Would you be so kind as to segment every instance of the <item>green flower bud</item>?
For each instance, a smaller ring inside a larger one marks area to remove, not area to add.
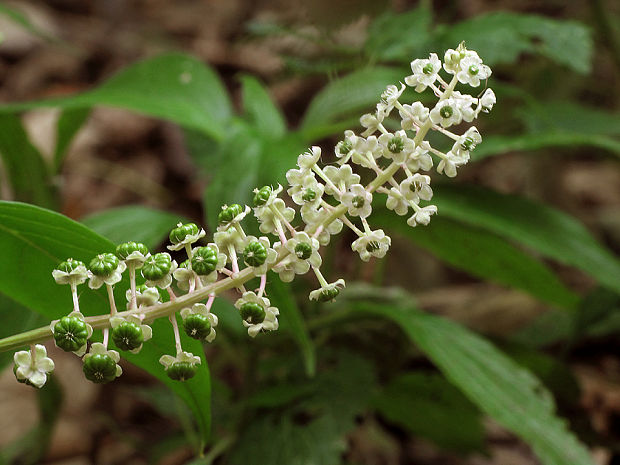
[[[73,352],[78,350],[86,344],[88,339],[88,328],[85,322],[80,318],[73,316],[66,316],[62,318],[55,324],[53,334],[54,339],[57,346],[68,352]]]
[[[72,272],[80,266],[84,266],[86,265],[82,262],[78,260],[72,259],[74,258],[70,258],[65,261],[61,262],[56,268],[57,270],[68,273]]]
[[[211,324],[208,317],[204,315],[200,314],[189,314],[183,321],[183,326],[186,334],[192,338],[199,340],[205,339],[209,335],[211,331]]]
[[[155,281],[161,279],[169,273],[171,269],[172,263],[170,255],[167,253],[159,253],[150,256],[145,262],[142,268],[142,274],[145,279]]]
[[[244,262],[249,266],[257,267],[263,265],[267,258],[267,250],[264,245],[257,241],[253,241],[248,244],[244,250],[243,254],[244,258]]]
[[[169,378],[174,380],[183,381],[187,380],[191,378],[196,374],[197,368],[195,365],[188,362],[176,362],[171,365],[166,371]]]
[[[104,253],[98,255],[92,259],[89,265],[89,270],[95,275],[101,277],[108,277],[117,269],[119,262],[118,258],[114,254],[110,253]]]
[[[146,255],[149,252],[147,247],[141,243],[131,241],[118,245],[116,249],[116,254],[121,260],[125,260],[132,253],[136,251],[140,252],[142,255]]]
[[[295,253],[298,258],[304,260],[309,259],[312,254],[312,249],[311,245],[305,242],[301,242],[295,246]]]
[[[269,186],[263,186],[261,189],[256,192],[254,198],[253,197],[253,202],[256,207],[264,205],[268,200],[272,193],[272,188]]]
[[[144,338],[142,330],[138,324],[126,321],[111,329],[111,336],[116,346],[122,350],[133,350],[138,348],[144,342]]]
[[[238,204],[233,204],[228,206],[222,207],[222,211],[218,214],[218,224],[223,225],[231,222],[235,217],[243,212],[243,207]]]
[[[177,244],[183,241],[186,237],[190,235],[194,235],[198,234],[199,230],[198,226],[193,223],[188,223],[186,224],[181,224],[172,230],[169,236],[169,238],[172,244]]]
[[[208,246],[205,246],[194,249],[191,262],[193,270],[199,275],[208,275],[216,269],[218,262],[218,256],[214,249]]]
[[[94,354],[84,360],[83,367],[83,371],[86,378],[92,382],[100,384],[107,383],[114,380],[116,377],[116,363],[108,354]]]
[[[240,306],[240,311],[242,319],[251,324],[258,324],[264,321],[266,313],[263,307],[259,304],[255,302],[247,302]]]
[[[446,105],[442,107],[439,112],[442,118],[449,118],[453,115],[453,111],[454,112],[452,107],[448,105]]]

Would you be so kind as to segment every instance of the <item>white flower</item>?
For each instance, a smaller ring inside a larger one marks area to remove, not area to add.
[[[382,151],[379,145],[377,137],[372,135],[367,138],[358,137],[354,146],[351,158],[352,162],[367,168],[372,168],[373,164],[373,160],[381,157]]]
[[[276,224],[279,220],[281,222],[280,217],[275,215],[272,209],[276,209],[289,223],[294,219],[295,214],[295,210],[286,206],[283,200],[276,197],[270,205],[254,208],[255,215],[260,223],[259,230],[264,233],[273,233],[277,231]]]
[[[388,197],[386,201],[386,207],[391,210],[395,211],[398,215],[402,216],[408,213],[409,204],[406,198],[402,195],[400,191],[393,186],[388,193]]]
[[[407,220],[407,224],[414,227],[418,224],[427,225],[429,224],[431,215],[436,214],[437,212],[437,207],[434,205],[429,205],[425,207],[419,207],[415,214]]]
[[[113,285],[119,282],[122,278],[122,274],[126,269],[126,265],[123,261],[119,261],[117,268],[108,276],[98,276],[90,272],[89,273],[90,279],[88,284],[91,289],[97,289],[101,287],[104,283],[108,285]]]
[[[479,100],[479,104],[483,112],[487,113],[491,111],[493,107],[496,102],[496,97],[492,89],[487,88]]]
[[[368,261],[372,255],[378,258],[384,257],[391,244],[391,238],[385,234],[383,230],[380,229],[366,234],[364,236],[360,237],[352,243],[352,249],[360,254],[360,258],[364,261]]]
[[[372,193],[368,192],[361,184],[355,184],[350,186],[348,191],[344,193],[341,200],[344,205],[347,206],[349,215],[365,218],[369,216],[372,210]]]
[[[451,151],[454,155],[462,158],[469,159],[469,152],[474,149],[478,144],[482,142],[482,138],[479,132],[475,126],[471,126],[457,141],[456,140],[453,146]]]
[[[306,172],[300,175],[301,170],[290,170],[287,173],[287,179],[291,187],[287,191],[288,194],[297,205],[308,205],[317,206],[320,204],[324,190],[324,186],[317,182],[313,172]]]
[[[176,251],[184,249],[187,244],[192,244],[198,241],[198,240],[206,235],[206,232],[202,228],[195,234],[187,234],[183,240],[175,244],[168,245],[167,248],[172,251]],[[182,226],[182,223],[179,223],[178,226]]]
[[[253,267],[253,272],[255,276],[261,276],[267,273],[268,268],[274,263],[277,259],[278,254],[275,249],[270,246],[270,242],[268,238],[264,236],[257,238],[253,236],[247,236],[245,242],[244,251],[250,243],[254,242],[258,242],[264,246],[266,250],[267,254],[265,261],[262,265]]]
[[[457,91],[453,91],[452,97],[455,101],[462,115],[462,119],[467,122],[472,122],[477,116],[476,110],[472,107],[476,102],[475,98],[468,94],[462,94]]]
[[[298,156],[298,166],[303,170],[311,170],[313,166],[315,166],[321,155],[321,148],[317,146],[312,146],[309,151],[308,151]]]
[[[347,162],[352,154],[353,147],[355,144],[358,136],[357,136],[350,130],[346,130],[344,133],[344,139],[338,142],[335,148],[335,155],[339,158],[338,162],[342,164]]]
[[[402,109],[399,109],[399,113],[401,118],[401,127],[405,130],[411,130],[415,127],[423,124],[429,116],[429,109],[425,107],[422,103],[417,101],[410,105],[404,104]]]
[[[405,88],[405,85],[401,83],[401,87],[399,88],[394,85],[388,85],[385,91],[381,95],[381,102],[383,107],[383,111],[387,117],[388,113],[389,114],[402,94]]]
[[[401,182],[399,189],[403,197],[417,204],[420,200],[418,199],[429,200],[433,197],[433,192],[430,186],[430,177],[426,175],[416,173]]]
[[[472,51],[468,51],[465,57],[459,62],[459,66],[457,74],[457,79],[464,84],[468,84],[473,87],[479,87],[481,78],[483,81],[491,75],[491,68],[483,64],[482,61],[476,52]]]
[[[324,221],[326,217],[331,214],[322,207],[319,209],[304,209],[302,206],[301,215],[302,213],[302,218],[306,224],[304,231],[309,234],[314,233],[317,229]],[[330,241],[331,235],[339,234],[343,227],[343,222],[339,219],[335,219],[326,227],[322,228],[320,232],[316,237],[321,245],[328,245]]]
[[[143,336],[143,340],[147,341],[152,338],[152,328],[146,324],[142,324],[142,319],[137,315],[133,314],[125,317],[118,316],[114,316],[110,318],[110,325],[113,329],[125,322],[133,323],[139,326],[141,330]],[[134,354],[139,353],[143,345],[144,344],[140,344],[140,346],[129,351]]]
[[[382,149],[383,156],[388,159],[390,159],[399,164],[403,163],[416,149],[415,144],[412,139],[408,138],[404,130],[400,130],[393,134],[387,133],[382,134],[379,138],[378,141]]]
[[[351,165],[345,164],[339,167],[331,166],[328,166],[323,169],[325,176],[338,188],[343,192],[347,190],[351,185],[359,183],[361,178],[358,174],[353,173]],[[330,195],[336,194],[328,183],[325,187],[325,192]]]
[[[318,251],[320,244],[318,240],[309,236],[306,232],[298,232],[294,237],[288,240],[284,246],[289,252],[289,256],[274,266],[272,270],[279,274],[282,281],[289,282],[293,280],[295,274],[304,274],[308,272],[311,266],[318,267],[322,264],[322,260]],[[276,249],[278,244],[276,242]]]
[[[437,172],[441,174],[442,173],[451,178],[457,176],[457,168],[467,163],[468,158],[459,157],[455,156],[451,151],[446,153],[437,166]]]
[[[277,330],[279,326],[277,318],[279,311],[276,307],[271,306],[269,299],[262,297],[258,297],[254,291],[248,291],[243,293],[242,297],[236,301],[235,306],[237,308],[242,312],[246,304],[260,307],[264,313],[264,317],[261,321],[255,322],[253,318],[248,317],[243,319],[243,324],[248,330],[248,335],[251,337],[255,337],[260,331],[270,331]]]
[[[84,355],[83,360],[85,361],[94,355],[106,355],[110,357],[116,364],[116,368],[115,377],[118,377],[122,375],[123,371],[119,364],[120,360],[120,356],[118,352],[114,350],[109,350],[101,343],[97,342],[92,344],[88,353]]]
[[[228,252],[231,247],[237,252],[243,251],[244,239],[236,228],[231,228],[224,231],[219,231],[213,234],[214,244],[209,244],[215,246],[216,253],[218,254],[218,264],[219,266],[220,259],[219,254],[220,250],[228,255]],[[229,256],[228,261],[232,258]],[[259,208],[265,208],[264,206]]]
[[[87,268],[84,264],[80,264],[74,269],[70,271],[63,271],[59,269],[53,269],[52,274],[57,284],[65,284],[78,285],[83,283],[87,280],[89,276]],[[71,258],[66,260],[67,264],[75,266],[76,261]]]
[[[150,306],[154,305],[159,301],[160,297],[159,290],[155,287],[150,287],[146,286],[143,288],[140,286],[136,288],[136,302],[137,306]],[[126,298],[128,301],[127,305],[129,309],[131,302],[132,295],[131,293],[131,289],[126,290]]]
[[[375,115],[369,113],[363,115],[360,119],[360,124],[367,129],[361,134],[364,138],[372,134],[377,131],[378,127],[382,124],[384,118],[384,114],[379,107]]]
[[[175,357],[168,355],[164,355],[160,357],[159,362],[164,366],[165,370],[167,370],[176,363],[188,363],[192,365],[201,365],[201,360],[199,356],[195,356],[189,352],[182,352]]]
[[[216,332],[215,328],[218,324],[219,321],[217,315],[209,311],[206,305],[202,303],[196,303],[190,308],[185,308],[180,311],[180,315],[184,321],[188,316],[196,314],[202,315],[206,317],[209,321],[211,328],[209,334],[205,338],[206,341],[210,343],[214,340],[216,336]]]
[[[418,171],[421,169],[425,171],[430,170],[433,166],[433,161],[431,156],[429,152],[431,148],[430,144],[426,141],[422,141],[422,142],[415,150],[406,160],[406,166],[412,171]]]
[[[456,50],[452,49],[447,50],[444,55],[444,61],[443,66],[444,70],[450,74],[456,74],[459,70],[459,64],[462,59],[466,56],[467,52],[465,46],[461,43]]]
[[[14,354],[14,361],[16,365],[15,374],[18,381],[29,383],[38,388],[40,388],[46,383],[48,374],[54,370],[54,363],[51,358],[47,357],[46,349],[43,345],[37,344],[34,348],[34,354],[29,351],[19,351]]]
[[[311,291],[309,295],[309,300],[313,300],[323,302],[331,302],[335,300],[339,293],[341,289],[345,287],[345,282],[343,279],[339,279],[335,282],[322,286],[318,289]]]
[[[459,124],[462,120],[462,114],[459,106],[454,98],[447,98],[447,99],[439,101],[430,113],[429,117],[434,124],[441,124],[442,127],[446,128],[455,124]]]
[[[441,68],[441,63],[436,53],[431,53],[428,59],[417,59],[411,62],[411,68],[414,75],[407,76],[405,79],[406,84],[412,87],[415,87],[416,92],[423,92],[427,87],[433,85],[437,78],[438,73]]]
[[[125,264],[128,266],[132,266],[136,268],[140,268],[151,254],[147,252],[146,255],[142,254],[139,250],[135,250],[128,255],[124,260]]]

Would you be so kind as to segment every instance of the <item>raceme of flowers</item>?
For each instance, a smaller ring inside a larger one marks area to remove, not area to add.
[[[106,384],[122,374],[119,352],[109,348],[110,338],[118,350],[138,353],[152,336],[151,321],[156,318],[168,315],[176,344],[176,355],[162,355],[160,362],[171,379],[184,381],[194,376],[202,358],[182,349],[180,328],[190,337],[210,344],[216,337],[217,317],[211,310],[215,298],[221,291],[234,289],[239,295],[235,305],[250,336],[278,329],[278,309],[271,304],[266,292],[267,272],[274,271],[285,283],[312,270],[320,286],[309,294],[309,299],[324,302],[333,301],[345,285],[343,278],[329,284],[321,272],[321,247],[329,244],[331,236],[348,227],[357,237],[350,245],[363,261],[384,257],[392,244],[390,237],[370,224],[373,199],[383,196],[387,209],[407,218],[409,226],[427,225],[438,209],[432,202],[430,170],[452,177],[470,160],[470,153],[483,139],[474,125],[455,133],[448,129],[463,123],[470,123],[482,113],[489,113],[496,101],[494,93],[488,88],[474,96],[455,90],[458,83],[476,88],[492,74],[475,51],[469,50],[462,44],[445,52],[443,63],[434,52],[426,59],[416,59],[411,64],[412,74],[399,85],[388,85],[373,113],[363,115],[360,120],[363,130],[359,135],[348,129],[334,149],[338,164],[320,167],[321,149],[315,146],[298,156],[297,167],[287,172],[289,203],[281,197],[283,186],[264,186],[254,190],[253,208],[236,204],[223,206],[218,218],[218,226],[211,242],[204,241],[205,231],[193,223],[177,225],[170,233],[169,251],[184,251],[187,259],[179,264],[166,252],[151,254],[143,243],[129,242],[119,245],[114,253],[100,253],[87,264],[70,258],[58,265],[52,274],[57,283],[70,285],[73,301],[72,312],[49,325],[57,346],[83,358],[83,370],[87,380]],[[77,287],[86,283],[92,290],[105,286],[110,303],[110,315],[102,329],[102,342],[88,343],[94,328],[80,311]],[[41,344],[15,354],[15,376],[20,381],[41,388],[54,365]],[[432,91],[438,99],[433,106],[426,107],[420,102],[400,102],[407,85],[417,92]],[[113,291],[125,272],[129,275],[130,288],[126,295],[126,310],[118,311]],[[429,130],[437,131],[451,140],[452,147],[447,153],[436,149],[424,140]],[[250,212],[258,219],[261,236],[247,235],[241,223]],[[392,116],[399,116],[400,128],[391,132],[383,124]],[[375,177],[366,185],[362,185],[358,169],[366,170]],[[257,277],[259,287],[249,291],[244,285]],[[446,81],[441,75],[442,70],[452,78]],[[161,290],[169,302],[163,304]]]

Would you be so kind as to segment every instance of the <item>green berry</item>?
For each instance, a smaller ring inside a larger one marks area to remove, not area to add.
[[[142,330],[139,325],[133,322],[125,321],[111,330],[111,336],[116,346],[122,350],[133,350],[138,348],[144,341]]]
[[[80,318],[72,316],[65,316],[56,323],[54,327],[54,338],[57,346],[68,352],[77,351],[87,343],[88,337],[88,328],[85,322]]]
[[[222,211],[218,214],[218,224],[223,225],[231,222],[235,217],[243,212],[243,207],[238,204],[233,204],[231,205],[222,207]]]
[[[244,250],[243,254],[244,258],[244,262],[249,266],[257,267],[263,265],[267,258],[267,250],[265,246],[261,243],[257,241],[253,241],[248,244]]]
[[[269,186],[263,186],[261,189],[256,192],[254,198],[253,197],[253,202],[256,207],[265,205],[272,193],[272,188]]]
[[[310,202],[316,199],[316,192],[313,190],[309,188],[307,188],[302,196],[302,200],[303,200],[306,202]]]
[[[433,66],[431,63],[427,63],[422,69],[423,73],[429,75],[433,73]]]
[[[211,328],[211,324],[207,316],[200,314],[190,314],[184,319],[183,324],[184,329],[187,335],[195,339],[200,340],[204,339],[210,334]]]
[[[183,381],[187,380],[191,378],[196,374],[197,368],[194,364],[187,362],[175,362],[167,369],[167,373],[168,377],[174,380]]]
[[[112,253],[102,253],[93,258],[89,264],[89,270],[95,275],[101,277],[108,277],[115,271],[118,266],[119,262],[118,258]]]
[[[336,298],[339,294],[339,292],[340,292],[338,288],[333,287],[333,288],[324,289],[319,295],[318,301],[323,302],[327,302],[331,301]]]
[[[453,114],[453,108],[451,107],[452,106],[446,105],[442,107],[439,112],[442,118],[450,118]]]
[[[309,243],[303,242],[301,242],[295,246],[295,253],[298,258],[304,260],[309,259],[312,254],[312,248]]]
[[[171,271],[172,261],[170,255],[167,253],[159,253],[150,256],[145,262],[142,268],[142,274],[145,279],[153,281],[161,279],[167,275]]]
[[[72,259],[74,258],[70,258],[65,261],[61,262],[56,268],[58,270],[68,273],[72,272],[80,266],[84,266],[86,265],[82,262],[78,260]]]
[[[478,74],[479,73],[479,69],[478,66],[474,65],[471,65],[468,69],[469,73],[474,76]]]
[[[218,257],[216,251],[212,248],[208,246],[205,246],[194,249],[191,262],[192,268],[198,275],[208,275],[216,269],[218,262]]]
[[[259,304],[254,302],[247,302],[241,305],[240,311],[242,319],[247,322],[251,324],[257,324],[263,322],[265,318],[265,311],[263,307]]]
[[[125,260],[130,254],[136,251],[140,252],[142,255],[146,255],[148,252],[148,248],[144,244],[136,242],[131,241],[118,245],[116,249],[116,254],[121,260]]]
[[[83,369],[84,374],[87,379],[95,383],[101,384],[113,381],[116,377],[116,363],[108,354],[94,354],[84,360]]]
[[[180,224],[170,232],[169,238],[172,244],[177,244],[185,240],[187,236],[194,235],[198,234],[199,230],[198,226],[193,223],[189,223],[185,224]]]

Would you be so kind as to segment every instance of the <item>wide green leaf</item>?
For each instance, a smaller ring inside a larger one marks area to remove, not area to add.
[[[593,463],[588,451],[568,429],[565,421],[556,416],[554,402],[547,390],[529,371],[520,366],[483,338],[455,323],[439,317],[423,313],[411,307],[358,303],[351,306],[356,310],[393,320],[435,364],[449,380],[462,390],[464,394],[484,412],[528,443],[544,465],[565,465],[569,464],[592,465]]]
[[[85,108],[97,105],[104,105],[122,108],[175,122],[182,126],[200,130],[214,138],[221,139],[227,132],[226,124],[232,113],[231,106],[225,88],[214,71],[192,56],[176,53],[169,53],[144,60],[125,68],[93,90],[78,95],[24,103],[16,103],[0,106],[0,113],[11,113],[40,107]]]
[[[81,219],[81,222],[94,231],[110,240],[114,245],[129,241],[135,241],[144,243],[151,250],[157,247],[167,238],[170,231],[175,227],[178,222],[189,222],[185,218],[179,215],[160,210],[135,205],[108,209],[90,215]]]
[[[441,214],[493,232],[521,244],[547,257],[577,268],[588,274],[610,289],[620,292],[620,262],[613,254],[598,243],[583,225],[570,216],[550,207],[517,196],[500,194],[486,189],[471,187],[441,185],[433,199]]]
[[[379,226],[384,227],[389,233],[393,231],[408,238],[450,264],[468,272],[477,277],[523,290],[544,301],[563,308],[575,308],[579,298],[561,283],[555,274],[544,265],[526,253],[513,246],[502,237],[482,229],[438,216],[434,218],[429,226],[413,228],[407,225],[404,219],[384,210],[376,212],[373,217]],[[444,211],[440,210],[443,216]]]
[[[49,170],[45,163],[41,154],[31,142],[18,116],[14,115],[0,115],[0,158],[5,172],[12,189],[15,199],[51,208],[55,203],[55,193],[49,174]]]
[[[114,244],[90,230],[85,226],[57,213],[23,203],[0,201],[0,249],[2,253],[0,264],[0,291],[12,299],[46,317],[49,321],[66,315],[71,310],[71,298],[68,286],[57,286],[50,273],[59,262],[69,257],[87,262],[98,253],[115,251]],[[153,339],[145,344],[139,355],[123,353],[123,357],[150,373],[164,383],[186,402],[193,413],[201,433],[203,443],[207,441],[210,433],[210,378],[201,343],[182,335],[184,349],[202,357],[202,364],[195,377],[183,384],[169,379],[158,361],[161,354],[175,354],[175,346],[171,326],[164,321],[158,320],[153,325]],[[104,291],[93,291],[82,285],[80,289],[80,307],[86,316],[109,313],[109,308]],[[117,302],[123,302],[127,282],[117,285]]]
[[[276,107],[264,86],[255,78],[251,76],[243,76],[241,79],[242,88],[243,106],[247,115],[250,120],[262,134],[269,137],[276,138],[282,137],[286,131],[286,122],[280,110]]]

